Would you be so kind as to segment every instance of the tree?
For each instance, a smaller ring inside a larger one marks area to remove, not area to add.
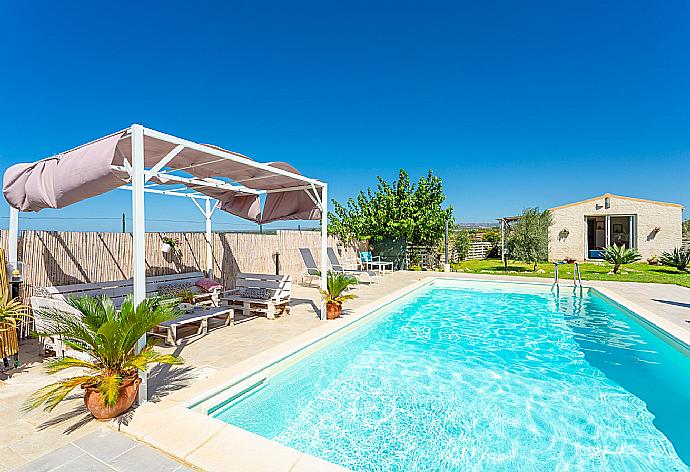
[[[471,239],[470,236],[469,231],[465,230],[459,230],[454,233],[451,238],[450,242],[455,251],[458,261],[462,261],[465,260],[469,251]]]
[[[442,180],[429,171],[426,177],[421,177],[416,185],[412,184],[406,171],[401,168],[397,182],[388,183],[379,176],[376,190],[368,189],[359,193],[356,198],[350,198],[344,206],[333,199],[334,212],[329,214],[329,232],[338,236],[344,241],[360,240],[369,241],[379,241],[385,238],[398,239],[403,238],[409,243],[417,245],[434,245],[443,239],[446,219],[452,222],[452,208],[441,208],[445,198],[442,189]]]
[[[690,239],[690,219],[683,221],[682,228],[682,232],[683,238]]]
[[[508,240],[508,248],[512,259],[527,262],[533,264],[533,271],[536,271],[538,262],[548,260],[548,229],[552,222],[552,217],[549,209],[542,212],[537,207],[525,209],[517,222],[511,229]]]
[[[493,228],[485,232],[481,240],[485,242],[490,242],[492,245],[486,256],[488,258],[499,257],[499,247],[501,239],[501,235],[498,229]]]

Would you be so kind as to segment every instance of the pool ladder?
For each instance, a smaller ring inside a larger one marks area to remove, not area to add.
[[[573,281],[573,288],[575,289],[579,287],[582,291],[582,283],[580,269],[578,261],[574,262]],[[564,261],[558,261],[554,263],[554,281],[552,286],[552,290],[554,287],[559,288],[559,266],[567,263]]]

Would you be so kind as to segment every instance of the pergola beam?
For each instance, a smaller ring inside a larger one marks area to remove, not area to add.
[[[184,145],[178,145],[158,162],[158,163],[148,171],[145,172],[145,181],[149,181],[152,177],[159,173],[159,171],[184,149]]]
[[[313,183],[319,186],[325,185],[323,183],[315,179],[308,178],[300,174],[298,174],[252,160],[248,158],[230,152],[217,149],[213,147],[200,144],[147,128],[144,128],[144,134],[153,138],[179,145],[228,160],[248,165],[249,166],[267,171],[271,173],[285,176],[308,183]]]
[[[258,195],[264,193],[264,191],[253,189],[247,187],[235,185],[215,179],[204,179],[183,177],[171,174],[165,174],[160,172],[150,176],[149,179],[154,178],[159,178],[161,182],[166,181],[189,184],[200,187],[209,187],[241,193]],[[116,171],[131,173],[131,169],[126,166],[111,165],[111,168]],[[161,185],[166,185],[166,183],[162,183]]]

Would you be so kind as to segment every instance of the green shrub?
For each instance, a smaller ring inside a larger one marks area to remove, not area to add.
[[[613,264],[613,273],[616,274],[622,265],[633,263],[641,259],[641,256],[636,249],[628,249],[623,246],[612,245],[604,248],[603,259],[607,262]]]
[[[673,267],[677,269],[682,272],[687,272],[690,265],[690,248],[676,248],[669,252],[664,252],[659,259],[659,260],[663,265]]]

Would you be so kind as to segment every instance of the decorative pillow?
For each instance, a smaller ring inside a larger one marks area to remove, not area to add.
[[[157,294],[160,296],[173,295],[178,294],[184,292],[189,292],[193,290],[193,285],[189,283],[172,283],[168,284],[162,285],[157,288]]]
[[[258,299],[263,300],[267,300],[272,298],[274,291],[266,288],[246,288],[241,292],[241,296],[244,298]]]
[[[195,285],[207,292],[211,292],[215,289],[219,288],[222,289],[223,287],[221,284],[214,280],[209,278],[201,278],[195,282]]]

